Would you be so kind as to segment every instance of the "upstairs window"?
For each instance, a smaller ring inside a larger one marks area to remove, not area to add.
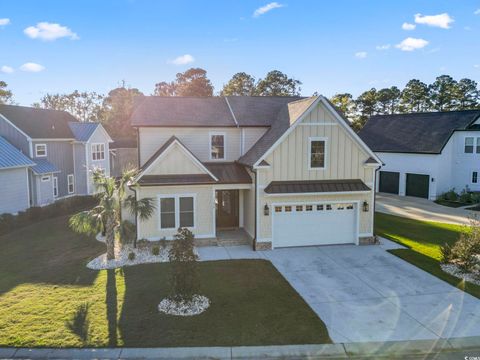
[[[224,160],[225,158],[225,134],[219,133],[211,133],[210,136],[210,159],[213,160]]]
[[[35,156],[38,157],[46,157],[47,155],[47,148],[46,144],[35,144]]]
[[[474,147],[474,137],[465,137],[464,152],[465,153],[473,153]]]
[[[67,177],[68,192],[69,194],[73,194],[75,190],[74,187],[74,176],[73,174],[69,174]]]
[[[315,138],[311,138],[309,146],[309,169],[321,169],[325,168],[325,157],[326,143],[325,139]]]
[[[105,146],[103,143],[99,143],[97,144],[93,144],[91,145],[92,159],[93,161],[104,160],[105,158]]]

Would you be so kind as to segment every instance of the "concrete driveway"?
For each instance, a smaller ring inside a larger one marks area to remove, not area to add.
[[[471,211],[459,208],[453,208],[436,204],[432,201],[426,199],[413,197],[401,196],[391,194],[377,193],[376,196],[376,211],[384,213],[413,219],[427,221],[441,222],[455,224],[469,224],[469,217],[473,216],[476,212]]]
[[[242,258],[264,258],[270,260],[296,290],[325,323],[334,342],[354,342],[431,339],[471,336],[480,336],[480,301],[441,280],[390,254],[385,250],[400,246],[383,239],[384,246],[360,246],[348,245],[278,249],[271,251],[255,252],[246,247],[213,248],[198,248],[201,260],[212,260]]]

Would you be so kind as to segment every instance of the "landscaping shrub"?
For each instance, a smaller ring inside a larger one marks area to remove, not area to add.
[[[33,207],[29,208],[25,211],[21,211],[17,215],[5,214],[0,215],[0,235],[2,235],[42,220],[70,214],[86,208],[96,206],[97,200],[91,196],[77,196],[60,200],[59,200],[49,205],[42,207]]]
[[[135,254],[134,252],[130,252],[128,255],[128,259],[129,261],[133,261],[134,260],[136,255]]]
[[[443,200],[450,201],[457,201],[458,199],[458,194],[456,193],[454,188],[452,188],[452,189],[440,195],[439,198]]]
[[[441,250],[442,252],[442,258],[445,262],[454,263],[461,269],[466,272],[470,272],[478,265],[480,252],[480,222],[477,218],[473,218],[469,227],[466,227],[464,231],[460,235],[458,241],[449,250],[448,245],[444,245]]]
[[[163,238],[159,240],[159,245],[160,245],[162,249],[166,249],[168,242],[164,236]]]
[[[159,246],[153,246],[151,252],[152,250],[152,255],[157,256],[160,254],[160,250]]]
[[[451,246],[447,243],[446,243],[440,248],[441,254],[441,262],[444,263],[449,263],[452,259],[452,250]]]
[[[464,203],[471,203],[472,201],[472,196],[471,192],[468,191],[468,188],[466,188],[462,190],[458,198],[458,201]]]
[[[169,252],[169,258],[171,265],[172,272],[171,275],[171,283],[172,287],[171,292],[171,298],[176,301],[191,301],[193,297],[198,291],[199,285],[197,270],[197,260],[198,258],[194,251],[194,236],[192,232],[186,228],[179,228]]]
[[[149,245],[149,241],[146,239],[140,239],[138,240],[137,240],[136,244],[139,249],[144,249],[148,247]]]

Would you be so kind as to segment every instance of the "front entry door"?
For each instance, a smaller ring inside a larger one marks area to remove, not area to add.
[[[216,193],[216,220],[217,228],[235,228],[239,226],[239,190],[218,190]]]

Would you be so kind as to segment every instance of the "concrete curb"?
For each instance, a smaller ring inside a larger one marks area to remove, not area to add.
[[[448,339],[380,342],[300,345],[264,346],[223,347],[194,347],[172,348],[67,348],[63,349],[43,348],[0,348],[0,359],[140,359],[220,359],[224,360],[241,359],[286,359],[290,358],[301,359],[336,358],[334,359],[365,357],[384,357],[433,354],[454,351],[463,351],[480,350],[480,337],[465,337]]]

